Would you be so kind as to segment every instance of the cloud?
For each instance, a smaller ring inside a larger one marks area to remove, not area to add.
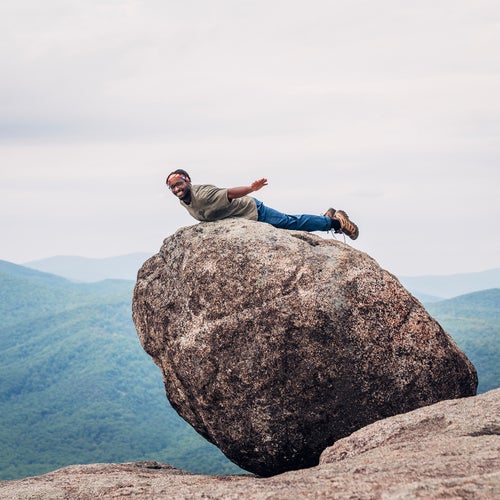
[[[429,109],[433,115],[452,109],[456,95],[463,105],[478,99],[491,74],[495,55],[490,42],[498,41],[494,24],[481,22],[484,11],[465,2],[423,3],[417,8],[390,1],[375,6],[368,2],[314,2],[306,7],[306,2],[211,2],[209,7],[202,2],[59,2],[52,0],[42,5],[34,2],[7,3],[1,28],[6,39],[1,61],[8,77],[1,80],[3,136],[94,138],[151,137],[217,134],[266,135],[345,123],[346,127],[372,126],[373,119],[391,126],[396,117]],[[463,69],[476,77],[470,88],[463,88]],[[481,27],[473,32],[465,28],[475,23]]]
[[[285,211],[321,213],[331,204],[351,209],[362,223],[363,248],[406,274],[479,266],[498,266],[499,241],[483,214],[498,218],[500,67],[497,51],[500,44],[500,8],[496,1],[422,1],[414,4],[395,1],[288,1],[178,0],[141,2],[136,0],[74,1],[6,1],[0,5],[0,62],[2,69],[0,91],[1,229],[10,236],[5,256],[20,255],[17,234],[37,234],[38,255],[27,256],[26,260],[63,252],[110,255],[154,248],[162,237],[191,220],[163,190],[164,175],[175,168],[186,168],[200,182],[241,185],[265,174],[271,183],[261,194],[270,205]],[[480,262],[456,246],[457,235],[468,235],[471,230],[482,249]],[[428,256],[419,266],[411,253]]]

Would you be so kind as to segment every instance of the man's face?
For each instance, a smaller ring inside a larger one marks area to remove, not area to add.
[[[191,186],[189,181],[176,176],[169,181],[168,185],[173,194],[181,200],[185,200],[190,198]]]

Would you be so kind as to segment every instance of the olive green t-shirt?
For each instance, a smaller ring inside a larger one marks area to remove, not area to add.
[[[240,217],[252,220],[258,220],[257,206],[254,198],[247,196],[234,199],[230,201],[227,196],[227,189],[218,187],[211,185],[191,185],[191,203],[187,205],[184,201],[180,200],[181,205],[183,205],[194,218],[200,221],[215,221],[232,217]]]

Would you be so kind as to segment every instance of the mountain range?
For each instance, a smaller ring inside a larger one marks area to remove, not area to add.
[[[69,464],[147,460],[163,461],[188,471],[209,474],[227,474],[243,472],[200,436],[172,409],[166,397],[160,372],[140,346],[131,317],[131,297],[134,281],[111,279],[95,282],[78,282],[27,267],[0,261],[0,418],[0,480],[41,474]],[[485,392],[500,386],[499,351],[500,289],[496,287],[435,302],[423,302],[428,311],[439,321],[476,366],[479,376],[479,392]],[[135,253],[135,273],[148,255]]]
[[[0,261],[0,407],[0,480],[41,474],[68,464],[146,460],[162,460],[183,469],[208,474],[242,472],[216,448],[195,432],[171,407],[165,395],[161,373],[140,345],[131,317],[131,297],[134,281],[107,280],[97,283],[74,283],[62,278],[6,262]]]
[[[119,256],[104,258],[91,258],[75,256],[56,256],[24,263],[23,266],[63,277],[76,282],[95,282],[110,279],[135,280],[138,270],[144,261],[152,255],[145,253],[133,253]]]
[[[121,256],[97,259],[74,256],[57,256],[24,263],[23,266],[45,272],[64,277],[70,280],[80,282],[94,282],[109,279],[120,279],[135,280],[139,267],[152,255],[147,253],[134,253]],[[411,276],[398,276],[399,280],[411,293],[424,302],[432,302],[487,289],[500,288],[500,268],[480,272],[445,275]]]
[[[433,275],[410,277],[399,277],[400,282],[414,295],[421,299],[424,302],[437,301],[487,289],[500,288],[500,268],[496,268],[480,272],[445,275]]]

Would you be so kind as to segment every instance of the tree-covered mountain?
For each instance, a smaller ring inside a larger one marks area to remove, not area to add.
[[[70,464],[81,463],[159,460],[193,472],[226,474],[242,472],[178,416],[167,402],[160,371],[140,346],[131,318],[131,297],[134,281],[107,280],[95,283],[75,283],[59,277],[0,260],[0,457],[0,480],[40,474]],[[424,305],[452,336],[478,369],[480,393],[499,386],[498,350],[500,290],[495,289]]]
[[[103,301],[130,300],[132,283],[119,280],[108,280],[98,283],[91,283],[76,285],[61,277],[37,271],[21,266],[0,260],[0,314],[2,319],[1,326],[5,327],[16,323],[20,320],[25,320],[76,308],[84,304],[98,304]]]
[[[424,304],[426,308],[433,317],[437,319],[443,328],[450,334],[476,367],[479,379],[478,392],[484,392],[500,387],[500,349],[499,345],[500,333],[500,289],[496,288],[469,294],[438,302]]]
[[[0,480],[40,474],[68,464],[146,460],[160,460],[190,471],[206,473],[233,473],[242,471],[224,457],[220,451],[197,434],[169,405],[165,395],[161,374],[139,343],[131,318],[132,281],[107,281],[91,284],[76,284],[57,277],[0,261],[0,309],[2,319],[0,329]]]

